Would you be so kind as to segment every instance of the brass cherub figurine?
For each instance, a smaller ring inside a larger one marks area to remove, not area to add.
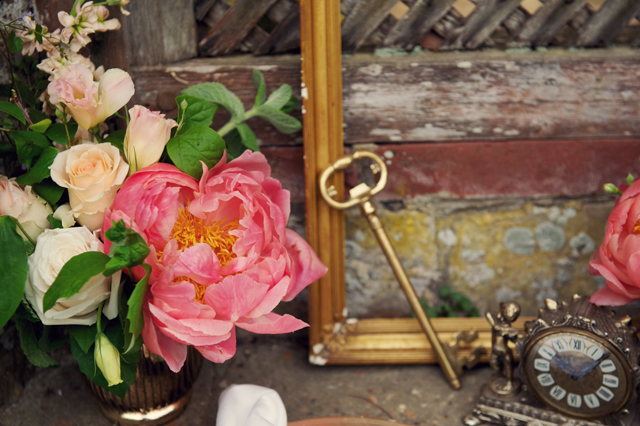
[[[485,316],[492,327],[492,349],[490,357],[490,364],[492,368],[498,371],[498,375],[493,377],[489,384],[491,390],[500,395],[513,395],[520,389],[520,382],[514,376],[514,359],[513,352],[507,343],[510,341],[515,343],[518,339],[520,333],[519,330],[511,325],[518,317],[521,311],[520,306],[514,302],[504,302],[500,304],[500,309],[495,319],[488,311]]]

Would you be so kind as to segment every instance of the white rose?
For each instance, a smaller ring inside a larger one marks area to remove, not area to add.
[[[5,176],[0,175],[0,216],[5,215],[16,217],[31,239],[35,240],[40,233],[45,229],[51,227],[47,218],[53,211],[49,204],[33,192],[31,186],[26,186],[24,191],[14,178],[9,179]]]
[[[92,231],[101,228],[105,210],[111,206],[118,190],[123,184],[130,166],[121,158],[119,149],[109,143],[99,144],[80,144],[58,154],[51,167],[51,178],[60,186],[68,189],[71,208],[77,221]]]
[[[53,308],[43,313],[43,299],[46,292],[55,280],[65,263],[74,256],[89,251],[102,251],[102,244],[94,233],[90,232],[86,227],[76,227],[72,228],[47,230],[38,237],[35,251],[28,259],[29,271],[25,288],[25,296],[44,325],[78,324],[83,325],[93,325],[97,319],[97,308],[105,300],[103,312],[107,318],[112,319],[118,315],[118,292],[120,284],[121,270],[109,277],[98,275],[92,278],[78,293],[67,299],[59,299]]]

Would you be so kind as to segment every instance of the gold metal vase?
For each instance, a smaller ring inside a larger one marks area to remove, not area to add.
[[[99,408],[105,417],[119,425],[139,425],[152,426],[165,424],[179,416],[184,410],[190,399],[192,386],[200,371],[202,364],[202,357],[198,351],[189,345],[185,363],[181,370],[177,373],[172,372],[164,360],[148,351],[143,344],[140,353],[140,358],[134,382],[127,391],[123,399],[88,381],[91,389],[98,399]]]

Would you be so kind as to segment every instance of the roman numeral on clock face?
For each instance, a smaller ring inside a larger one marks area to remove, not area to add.
[[[550,394],[551,396],[557,400],[562,400],[566,394],[566,390],[561,387],[557,385],[551,389]]]
[[[575,408],[579,408],[582,404],[582,397],[579,395],[575,395],[577,394],[570,393],[568,396],[567,401],[568,405]]]
[[[598,398],[593,394],[589,394],[584,396],[584,400],[586,404],[589,408],[596,408],[600,406],[600,403]]]

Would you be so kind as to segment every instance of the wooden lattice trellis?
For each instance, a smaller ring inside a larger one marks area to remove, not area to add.
[[[640,0],[341,0],[343,52],[350,53],[361,50],[387,48],[411,50],[418,46],[426,49],[442,51],[447,50],[551,46],[568,47],[585,47],[604,46],[612,43],[636,46],[640,45]],[[199,51],[202,56],[218,56],[240,51],[261,55],[286,52],[299,48],[299,18],[298,3],[293,0],[195,0],[195,12],[199,27]]]

